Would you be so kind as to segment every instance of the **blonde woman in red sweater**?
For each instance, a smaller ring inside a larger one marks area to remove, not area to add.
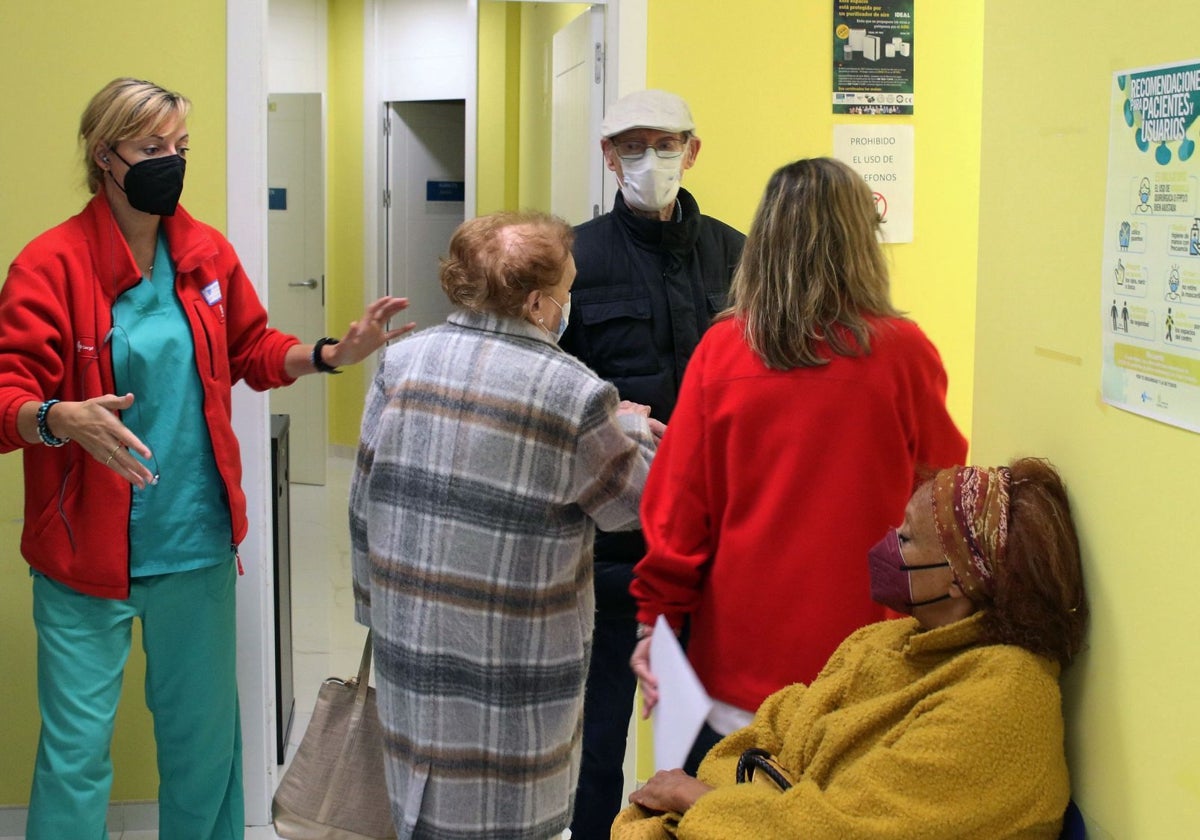
[[[719,737],[747,724],[765,697],[791,683],[811,681],[839,643],[854,630],[888,616],[872,599],[863,557],[882,532],[900,522],[913,489],[937,470],[964,461],[968,445],[945,408],[947,379],[939,354],[917,325],[900,314],[890,300],[888,275],[872,193],[853,169],[834,159],[818,158],[794,161],[771,175],[731,287],[731,306],[705,335],[689,364],[674,414],[646,484],[641,511],[648,552],[637,567],[631,591],[638,602],[641,640],[631,663],[642,684],[646,716],[657,702],[657,684],[649,657],[649,631],[660,614],[678,631],[689,626],[688,657],[715,705],[684,766],[692,772]]]

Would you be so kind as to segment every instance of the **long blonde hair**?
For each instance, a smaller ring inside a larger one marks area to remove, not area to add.
[[[92,97],[81,118],[79,133],[89,190],[94,195],[103,183],[104,171],[95,160],[96,153],[123,140],[149,135],[171,122],[185,121],[190,110],[190,101],[180,94],[169,91],[151,82],[130,78],[119,78],[113,80]]]
[[[870,353],[870,331],[867,316],[899,316],[890,301],[887,265],[877,234],[879,223],[871,191],[852,168],[832,158],[803,159],[781,167],[771,176],[753,221],[730,291],[731,307],[721,315],[742,320],[748,344],[769,368],[784,370],[825,364],[829,360],[818,351],[822,344],[840,356]]]

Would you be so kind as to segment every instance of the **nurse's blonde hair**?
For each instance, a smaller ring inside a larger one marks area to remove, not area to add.
[[[82,115],[79,132],[89,190],[93,195],[99,190],[105,171],[97,161],[97,155],[114,146],[122,140],[156,134],[170,123],[186,121],[192,103],[183,95],[169,91],[151,82],[130,78],[118,78],[109,83],[92,98]]]

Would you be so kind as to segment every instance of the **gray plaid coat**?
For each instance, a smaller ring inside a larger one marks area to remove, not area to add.
[[[656,447],[644,417],[616,416],[617,391],[551,342],[545,331],[523,320],[458,311],[444,324],[415,334],[387,350],[368,397],[350,500],[356,618],[374,629],[379,711],[385,735],[387,778],[399,838],[550,838],[569,826],[580,758],[583,693],[593,624],[591,548],[595,525],[614,531],[637,527],[640,495]]]

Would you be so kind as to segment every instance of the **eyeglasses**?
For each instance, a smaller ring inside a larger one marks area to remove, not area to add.
[[[652,149],[658,158],[675,158],[682,154],[687,145],[687,140],[673,137],[663,137],[651,145],[639,140],[626,140],[614,143],[618,156],[623,159],[634,160],[642,158],[648,149]]]

